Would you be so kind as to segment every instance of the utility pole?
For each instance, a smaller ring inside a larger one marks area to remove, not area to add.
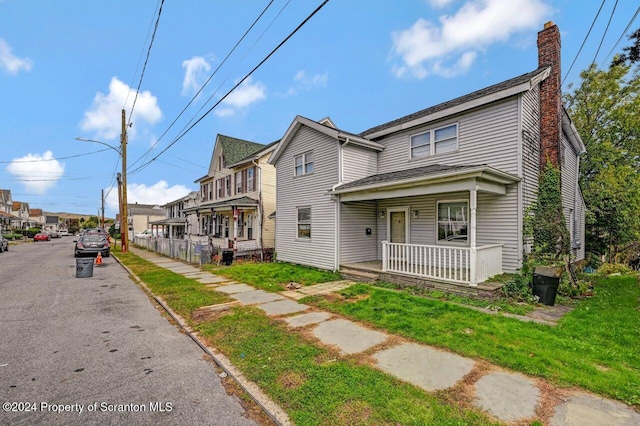
[[[102,225],[102,229],[106,228],[105,227],[105,223],[104,210],[105,210],[104,203],[104,189],[102,189],[101,192],[101,203],[102,219],[101,221]]]
[[[128,240],[128,220],[127,197],[127,186],[126,163],[126,149],[127,139],[126,126],[127,128],[125,110],[122,108],[122,125],[121,144],[122,166],[122,210],[121,227],[122,253],[127,252]]]
[[[121,249],[122,247],[122,243],[123,239],[122,238],[123,232],[122,228],[123,228],[122,222],[123,222],[122,198],[121,191],[122,184],[121,177],[121,173],[117,173],[118,193],[119,216],[119,225],[118,229],[120,234],[121,240]]]

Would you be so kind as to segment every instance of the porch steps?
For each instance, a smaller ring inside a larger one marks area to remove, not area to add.
[[[370,283],[376,282],[379,278],[379,274],[373,272],[350,268],[346,268],[342,267],[339,271],[343,279],[348,280],[359,282]]]

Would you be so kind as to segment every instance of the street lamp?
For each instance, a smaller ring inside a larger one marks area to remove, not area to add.
[[[121,250],[123,253],[127,251],[128,239],[128,222],[127,199],[126,158],[126,148],[127,140],[125,111],[123,108],[122,116],[121,150],[105,142],[77,137],[75,139],[80,141],[98,143],[116,151],[122,159],[122,193],[119,197],[120,210],[121,238]]]

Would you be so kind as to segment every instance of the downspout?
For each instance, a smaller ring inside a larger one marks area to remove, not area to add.
[[[258,192],[258,211],[259,237],[259,241],[261,260],[262,262],[264,259],[263,233],[263,212],[262,191],[262,187],[261,183],[262,179],[262,171],[259,162],[260,161],[252,160],[251,161],[256,167],[256,187],[260,188]],[[274,238],[275,236],[275,230],[274,232]]]
[[[334,222],[335,228],[334,233],[335,237],[334,256],[334,271],[339,270],[340,256],[340,213],[341,215],[340,206],[340,196],[331,195],[331,199],[336,203],[335,208],[335,215]],[[346,138],[344,145],[340,145],[340,141],[338,138],[338,152],[339,182],[332,186],[332,192],[343,183],[343,174],[344,170],[343,165],[343,146],[349,143],[349,138]]]

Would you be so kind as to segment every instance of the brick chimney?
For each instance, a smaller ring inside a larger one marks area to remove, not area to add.
[[[555,166],[560,166],[562,105],[561,94],[561,55],[560,50],[561,46],[559,28],[552,22],[546,22],[543,30],[538,33],[538,67],[551,67],[550,74],[548,78],[541,82],[540,89],[540,126],[541,136],[540,167],[541,171],[545,168],[548,160]]]

